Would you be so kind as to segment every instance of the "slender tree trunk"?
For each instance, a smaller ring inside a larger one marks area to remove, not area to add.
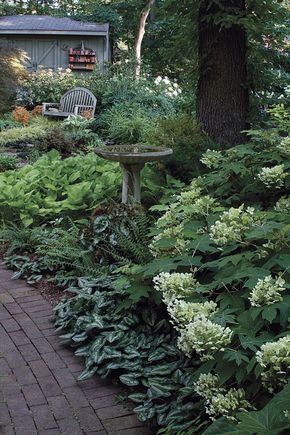
[[[235,144],[245,142],[246,138],[241,132],[247,128],[246,121],[248,112],[249,98],[247,86],[247,71],[246,67],[247,49],[245,29],[235,24],[229,28],[221,28],[212,21],[208,22],[204,20],[205,15],[218,13],[219,6],[215,5],[208,8],[209,1],[202,1],[199,12],[199,78],[197,92],[197,117],[206,133],[219,144]],[[245,11],[245,0],[223,0],[224,6],[234,7],[240,12]]]
[[[141,11],[139,26],[135,42],[135,53],[136,61],[135,72],[135,76],[136,80],[139,80],[141,75],[141,60],[142,62],[141,51],[142,43],[145,33],[145,28],[147,19],[151,9],[155,2],[155,0],[148,0],[146,5],[142,12]]]

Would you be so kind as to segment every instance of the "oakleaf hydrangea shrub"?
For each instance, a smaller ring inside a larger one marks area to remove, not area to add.
[[[163,290],[163,299],[172,323],[179,334],[178,345],[186,355],[200,360],[200,370],[205,375],[219,376],[221,391],[217,390],[213,378],[209,378],[210,385],[205,400],[205,411],[210,418],[228,417],[234,421],[241,411],[261,407],[271,399],[273,393],[281,390],[289,375],[289,336],[286,331],[287,321],[290,314],[290,276],[289,272],[290,218],[289,194],[290,178],[289,172],[290,164],[287,148],[289,140],[289,125],[286,121],[289,111],[282,106],[278,107],[279,116],[272,115],[268,122],[268,129],[249,132],[253,142],[222,151],[208,150],[200,160],[209,169],[206,174],[195,179],[187,189],[176,195],[158,219],[150,248],[156,261],[167,261],[167,277],[174,276],[175,283],[188,272],[197,283],[196,287],[180,285],[180,292],[175,285],[174,294],[168,299],[166,285],[156,290]],[[212,311],[205,309],[205,302],[215,304]],[[163,272],[152,279],[155,284]]]

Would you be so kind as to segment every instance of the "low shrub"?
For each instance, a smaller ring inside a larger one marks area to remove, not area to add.
[[[21,123],[17,122],[12,116],[12,113],[10,112],[6,113],[0,118],[0,133],[5,130],[8,130],[12,128],[21,127]]]
[[[16,168],[18,161],[18,160],[16,157],[2,154],[0,154],[0,172],[3,172],[7,170],[12,170]]]
[[[29,111],[23,107],[20,107],[16,106],[12,113],[12,117],[16,122],[20,123],[24,126],[26,126],[29,124],[30,116],[31,116]]]
[[[148,116],[148,112],[138,105],[137,104],[123,103],[115,105],[110,109],[103,112],[99,117],[97,121],[98,125],[99,126],[103,137],[111,139],[117,143],[124,144],[145,143],[148,135],[153,133],[151,132],[155,127],[155,123],[154,118]]]
[[[43,153],[48,152],[54,149],[58,151],[62,156],[69,156],[72,152],[77,151],[77,144],[72,139],[72,137],[69,132],[65,131],[62,126],[56,125],[48,129],[45,133],[40,139],[35,139],[34,144],[36,149]]]
[[[146,140],[148,144],[153,145],[167,147],[171,147],[174,152],[172,156],[166,160],[166,166],[173,176],[187,181],[203,172],[203,168],[200,159],[203,152],[208,148],[215,146],[212,142],[202,131],[200,127],[189,113],[180,113],[178,115],[164,119],[159,119],[153,128],[148,133]]]
[[[42,138],[46,135],[46,131],[48,131],[51,127],[53,125],[51,121],[41,117],[33,117],[29,125],[25,127],[18,127],[10,128],[0,132],[0,147],[11,147],[16,146],[20,144],[26,144],[33,143]]]
[[[29,108],[31,108],[44,102],[53,102],[58,103],[62,95],[73,87],[80,86],[89,87],[88,80],[85,76],[75,74],[69,69],[64,69],[60,68],[55,72],[51,70],[40,70],[27,76],[26,79],[21,82],[21,86],[18,91],[17,104]]]

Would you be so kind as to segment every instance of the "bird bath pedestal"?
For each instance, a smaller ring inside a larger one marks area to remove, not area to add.
[[[95,149],[96,154],[105,159],[119,162],[123,172],[122,202],[127,204],[131,195],[136,203],[141,203],[141,171],[147,162],[158,161],[162,160],[173,153],[173,150],[169,148],[154,147],[139,145],[118,145],[116,146],[109,146]]]

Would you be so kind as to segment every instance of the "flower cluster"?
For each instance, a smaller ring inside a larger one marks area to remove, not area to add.
[[[281,197],[277,202],[274,208],[275,208],[276,211],[283,212],[283,213],[286,212],[290,211],[290,196],[286,197]]]
[[[277,147],[281,153],[282,152],[284,155],[289,156],[290,156],[290,137],[285,137]]]
[[[176,329],[180,329],[186,327],[187,324],[199,318],[211,318],[216,311],[217,304],[215,302],[211,301],[203,303],[186,302],[186,301],[176,299],[172,299],[167,306],[167,310],[170,316],[173,321],[174,325],[176,325]]]
[[[290,335],[281,338],[275,342],[270,342],[262,345],[260,351],[256,352],[256,357],[257,361],[263,369],[263,371],[261,375],[263,384],[270,392],[273,392],[275,386],[280,386],[287,382],[287,372],[289,375],[290,367]]]
[[[235,414],[239,412],[245,411],[251,407],[250,403],[245,399],[245,392],[242,388],[238,389],[231,388],[226,393],[222,392],[215,395],[209,400],[206,406],[206,411],[210,416],[213,420],[220,416],[224,416],[229,420],[236,421]]]
[[[239,208],[231,208],[227,211],[222,214],[219,220],[216,221],[215,224],[210,227],[210,238],[218,245],[223,246],[230,242],[242,240],[244,231],[245,231],[251,228],[255,221],[254,214],[254,208],[249,207],[245,210],[242,204]]]
[[[203,155],[200,161],[206,166],[209,168],[214,168],[212,169],[218,168],[221,162],[222,162],[223,156],[221,152],[220,151],[212,150],[208,149]]]
[[[163,300],[168,304],[174,299],[178,299],[189,296],[194,294],[199,284],[192,274],[188,273],[169,273],[163,272],[156,276],[153,280],[155,290],[163,292]]]
[[[285,280],[280,276],[275,279],[270,275],[263,279],[259,279],[255,287],[251,291],[249,300],[250,300],[252,306],[260,307],[266,305],[270,305],[274,303],[282,300],[281,292],[285,290],[284,283],[285,285]]]
[[[240,411],[244,411],[251,407],[250,403],[245,398],[245,393],[243,389],[236,389],[232,388],[227,391],[226,389],[219,386],[219,381],[218,377],[209,373],[210,374],[201,374],[198,380],[194,385],[194,389],[196,393],[205,399],[206,403],[206,411],[212,420],[220,416],[223,416],[230,420],[235,421],[235,414]]]
[[[157,257],[160,253],[164,254],[167,252],[173,254],[181,254],[186,248],[188,241],[184,238],[183,233],[183,228],[184,230],[183,224],[175,224],[175,226],[171,225],[167,228],[166,228],[161,232],[153,238],[152,243],[149,245],[150,251],[154,257]],[[169,239],[174,239],[174,246],[172,247],[164,246],[166,247],[159,246],[159,242],[166,238]]]
[[[213,359],[213,355],[218,351],[223,351],[227,345],[231,342],[232,332],[228,327],[222,327],[221,325],[214,323],[210,320],[203,317],[196,319],[190,323],[181,331],[181,335],[178,339],[178,347],[190,358],[193,352],[195,352],[199,355],[202,361],[205,361]]]
[[[173,97],[177,97],[182,93],[181,89],[177,83],[175,82],[170,81],[170,80],[166,75],[163,79],[161,76],[159,76],[154,80],[155,85],[159,86],[163,86],[165,94],[170,97],[175,98]]]
[[[279,189],[283,187],[284,184],[284,180],[286,176],[286,173],[284,173],[284,166],[282,163],[281,165],[277,165],[271,168],[267,167],[262,168],[258,175],[257,176],[260,181],[268,188],[275,188]]]

